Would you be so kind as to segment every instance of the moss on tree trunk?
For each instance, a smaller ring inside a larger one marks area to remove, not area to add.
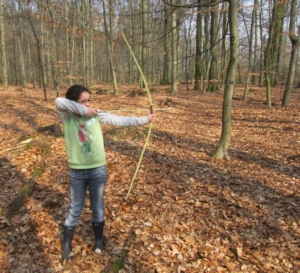
[[[35,184],[35,180],[33,179],[29,179],[29,180],[21,191],[11,202],[6,208],[4,212],[5,217],[8,219],[10,219],[14,212],[15,211],[21,207],[29,196],[32,194]]]

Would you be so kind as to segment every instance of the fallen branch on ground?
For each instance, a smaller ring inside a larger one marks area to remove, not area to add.
[[[15,211],[21,207],[29,196],[32,194],[35,184],[35,180],[32,178],[28,180],[28,181],[21,191],[11,202],[6,208],[3,214],[4,214],[7,219],[10,219],[14,212]]]

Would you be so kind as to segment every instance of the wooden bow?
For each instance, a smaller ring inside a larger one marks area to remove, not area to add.
[[[129,187],[125,200],[127,200],[130,194],[132,188],[139,169],[147,146],[150,138],[152,127],[152,122],[150,122],[146,139],[138,162],[136,168],[135,172]],[[150,113],[153,114],[153,108],[152,101],[149,89],[145,77],[141,68],[135,57],[135,56],[123,32],[121,32],[121,33],[126,44],[130,52],[139,71],[146,90],[148,95],[150,107]]]

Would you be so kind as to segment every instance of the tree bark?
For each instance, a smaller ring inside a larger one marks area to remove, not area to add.
[[[279,4],[279,0],[274,0],[274,4],[272,12],[272,17],[269,30],[269,36],[267,45],[264,58],[265,72],[266,87],[267,107],[271,109],[271,99],[270,88],[275,85],[275,76],[276,68],[278,61],[278,55],[280,35],[281,27],[282,29],[283,17],[285,8],[284,4],[280,3]]]
[[[227,65],[228,56],[227,49],[227,41],[225,38],[227,34],[227,14],[226,10],[227,6],[227,2],[223,2],[222,5],[222,39],[221,60],[222,60],[221,65],[221,78],[220,76],[221,81],[221,85],[223,84],[226,76],[225,69]]]
[[[148,0],[142,0],[141,3],[141,13],[142,11],[141,20],[142,27],[141,46],[141,68],[143,73],[146,78],[147,72],[146,74],[147,66],[147,45],[146,47],[147,39],[147,30],[146,32],[147,24],[147,6],[146,1]],[[145,87],[143,82],[142,79],[140,79],[142,88]]]
[[[218,13],[216,9],[215,11],[215,7],[213,7],[211,13],[211,25],[210,38],[211,44],[210,42],[211,48],[211,52],[210,50],[211,56],[211,60],[209,76],[209,84],[207,88],[207,92],[214,92],[219,90],[220,86],[219,87],[218,67],[218,59],[217,48],[216,44],[218,35]]]
[[[298,36],[296,36],[295,32],[296,24],[297,2],[297,0],[292,0],[291,7],[291,16],[289,30],[289,36],[292,46],[291,57],[290,59],[289,70],[286,87],[282,101],[282,106],[285,107],[289,107],[290,103],[290,95],[291,93],[294,80],[296,63],[299,50],[300,40],[300,26],[298,26]]]
[[[177,52],[178,48],[177,43],[177,39],[176,20],[176,8],[172,8],[171,17],[171,23],[172,29],[171,33],[172,33],[171,37],[172,39],[172,74],[171,93],[172,95],[176,95],[177,93],[177,84],[178,70],[177,72],[178,67],[178,63],[177,56],[178,56]],[[172,0],[173,3],[174,0]]]
[[[32,21],[29,19],[30,24],[37,44],[37,51],[39,64],[40,70],[40,74],[43,88],[44,92],[44,100],[47,101],[46,83],[45,81],[44,64],[41,49],[40,39],[37,35]]]
[[[74,8],[73,19],[71,26],[71,33],[70,44],[68,48],[68,51],[70,51],[70,64],[68,67],[68,71],[69,81],[68,81],[70,85],[73,84],[74,75],[75,71],[74,67],[75,51],[75,38],[76,26],[77,10],[77,6],[78,0],[74,0],[73,5]]]
[[[285,5],[284,1],[275,1],[276,3],[274,18],[272,18],[272,20],[271,24],[274,24],[274,31],[271,37],[271,56],[270,61],[271,69],[270,80],[271,86],[276,86],[278,80],[279,65],[282,40],[282,36],[281,34],[283,30],[283,21],[285,13]]]
[[[188,55],[190,55],[191,49],[191,36],[192,28],[191,30],[191,25],[190,23],[188,28],[187,25],[184,29],[185,47],[185,56],[186,56],[184,60],[184,73],[185,77],[186,89],[189,90],[189,86],[190,68],[190,58],[188,58]]]
[[[0,24],[1,38],[1,42],[2,68],[2,80],[4,88],[4,92],[8,90],[8,83],[7,64],[6,51],[5,34],[4,17],[4,5],[3,0],[0,0]]]
[[[220,141],[216,151],[213,157],[220,159],[229,159],[228,152],[227,152],[231,137],[231,118],[232,98],[236,80],[236,69],[238,62],[239,53],[238,20],[239,0],[229,0],[229,16],[230,38],[230,57],[228,65],[225,83],[225,88],[223,101],[222,116],[222,132]]]
[[[51,9],[51,3],[49,3],[49,0],[47,0],[47,2],[49,6],[48,10],[50,17],[51,22],[50,35],[50,44],[51,42],[50,53],[51,51],[50,61],[52,73],[52,81],[54,85],[54,87],[56,91],[56,97],[59,97],[59,83],[58,79],[59,71],[59,66],[57,65],[56,50],[55,35],[55,31],[54,26],[55,24],[53,16]]]
[[[250,30],[248,34],[249,44],[248,42],[249,47],[248,54],[248,68],[246,77],[246,81],[244,93],[243,98],[244,102],[247,98],[248,92],[250,79],[251,77],[251,72],[253,69],[253,40],[255,29],[256,11],[257,7],[256,4],[257,0],[254,0],[254,4],[252,13]],[[245,26],[246,28],[246,23]]]
[[[115,95],[118,94],[117,83],[115,68],[114,61],[113,61],[112,42],[111,40],[112,38],[108,30],[106,14],[106,0],[103,0],[103,10],[104,26],[107,39],[107,41],[108,51],[111,68],[113,84],[114,92]]]
[[[202,37],[202,14],[200,5],[201,1],[202,0],[198,0],[198,4],[199,6],[197,10],[198,12],[197,11],[196,31],[196,48],[195,67],[195,73],[194,86],[194,90],[201,90],[202,82],[203,78],[202,71],[201,57]]]
[[[169,66],[170,52],[169,47],[170,49],[170,34],[169,36],[170,28],[170,20],[169,18],[170,14],[170,10],[166,3],[164,6],[164,50],[164,57],[163,70],[163,74],[161,84],[166,85],[170,83],[169,78]]]

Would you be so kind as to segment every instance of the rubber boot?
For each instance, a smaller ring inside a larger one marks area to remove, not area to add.
[[[104,222],[100,222],[98,223],[92,223],[94,233],[95,237],[95,245],[93,249],[95,252],[97,249],[103,251],[104,249],[104,241],[103,234],[104,226]]]
[[[63,226],[63,236],[62,253],[62,259],[69,260],[72,258],[69,255],[72,249],[72,244],[71,244],[73,237],[75,229],[75,227],[69,227]]]

